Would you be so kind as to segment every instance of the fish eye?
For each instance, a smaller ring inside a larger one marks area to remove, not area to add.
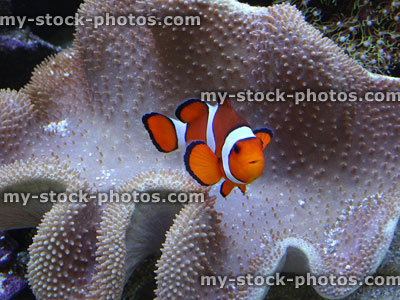
[[[237,155],[240,151],[240,150],[239,146],[235,144],[233,148],[234,151]]]

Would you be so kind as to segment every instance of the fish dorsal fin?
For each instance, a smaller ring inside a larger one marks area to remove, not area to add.
[[[184,156],[184,160],[187,171],[192,175],[192,177],[202,185],[208,186],[217,183],[222,177],[218,162],[218,159],[214,152],[212,152],[208,145],[202,141],[193,141],[187,148]]]
[[[142,118],[142,121],[146,129],[149,133],[151,139],[156,148],[161,152],[165,152],[167,153],[176,150],[178,147],[178,139],[176,129],[173,121],[169,118],[161,114],[152,112],[154,113],[145,114]]]
[[[231,101],[227,98],[224,99],[222,103],[222,101],[220,97],[218,100],[218,104],[219,106],[223,106],[228,108],[232,108],[233,110],[231,103]]]
[[[260,138],[263,144],[263,151],[265,148],[271,140],[273,136],[273,132],[271,129],[267,128],[263,128],[255,130],[252,132],[259,138]]]
[[[189,123],[195,120],[201,116],[208,113],[208,108],[207,104],[199,99],[189,99],[179,105],[175,112],[175,114],[178,119],[184,123]]]

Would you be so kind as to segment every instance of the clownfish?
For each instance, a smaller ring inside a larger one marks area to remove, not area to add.
[[[188,99],[176,108],[175,114],[178,120],[170,118],[155,112],[143,115],[142,121],[155,147],[161,152],[167,153],[186,146],[186,151],[184,155],[184,162],[187,170],[196,181],[205,186],[216,184],[223,178],[225,179],[220,188],[221,196],[226,197],[237,185],[244,195],[246,189],[246,185],[252,182],[262,174],[264,167],[264,157],[263,152],[273,136],[272,130],[267,128],[252,130],[248,122],[235,112],[229,101],[225,101],[221,104],[214,106],[207,104],[199,99]]]

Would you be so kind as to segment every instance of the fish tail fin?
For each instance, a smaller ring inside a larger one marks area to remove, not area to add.
[[[143,123],[150,136],[151,139],[156,148],[161,152],[167,153],[176,150],[182,144],[181,140],[184,133],[186,129],[186,125],[176,120],[170,118],[158,113],[153,112],[148,114],[143,115],[142,120]]]

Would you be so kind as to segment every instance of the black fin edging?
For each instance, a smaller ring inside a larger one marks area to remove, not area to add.
[[[167,151],[162,148],[157,142],[152,132],[149,127],[148,123],[148,119],[153,116],[156,115],[160,115],[168,119],[171,123],[175,129],[175,133],[176,133],[176,129],[175,125],[171,120],[171,119],[163,115],[158,113],[152,112],[153,113],[149,113],[142,116],[142,121],[145,127],[148,132],[153,143],[157,149],[159,151],[165,153],[169,153],[177,149],[178,149],[178,138],[176,134],[176,145],[174,149],[170,151]]]

